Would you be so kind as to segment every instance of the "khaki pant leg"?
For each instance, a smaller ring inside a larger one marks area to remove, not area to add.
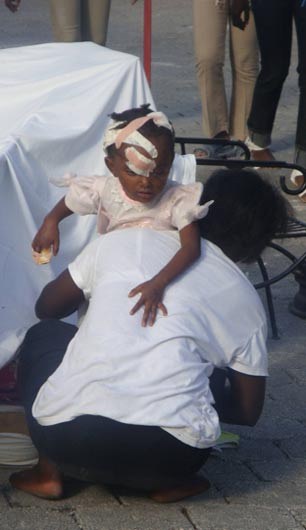
[[[222,131],[229,131],[229,125],[227,103],[223,73],[226,35],[229,12],[229,0],[226,1],[222,9],[216,6],[215,0],[193,0],[193,12],[194,42],[196,61],[196,69],[199,86],[201,100],[203,121],[203,131],[205,136],[212,137]]]
[[[76,42],[81,40],[81,32],[80,17],[81,13],[80,8],[80,0],[49,0],[49,4],[53,34],[56,41],[63,42]]]
[[[245,140],[247,133],[247,121],[251,107],[254,88],[259,69],[259,57],[255,24],[253,14],[251,13],[249,23],[244,31],[230,25],[230,55],[232,67],[232,74],[233,82],[231,103],[230,116],[230,134],[236,139]]]
[[[95,42],[97,44],[105,46],[106,40],[111,0],[82,0],[82,40]]]

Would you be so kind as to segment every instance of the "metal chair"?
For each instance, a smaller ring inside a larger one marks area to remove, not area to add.
[[[274,241],[268,246],[289,259],[291,264],[280,273],[270,277],[262,257],[257,260],[263,281],[253,285],[257,289],[263,288],[265,292],[272,333],[272,337],[275,339],[279,338],[272,295],[271,286],[289,275],[293,273],[299,285],[299,290],[292,301],[289,306],[289,310],[295,315],[306,319],[306,245],[305,250],[298,258],[287,249],[275,241],[282,240],[306,237],[306,223],[292,216],[290,217],[287,232],[276,234]],[[306,189],[306,169],[296,164],[292,164],[281,161],[262,162],[250,160],[250,151],[244,143],[239,141],[220,140],[195,137],[176,137],[176,143],[179,147],[182,154],[186,154],[186,145],[208,145],[213,144],[222,145],[226,145],[230,144],[241,148],[241,158],[237,159],[227,159],[197,158],[196,161],[198,166],[219,166],[238,169],[251,168],[282,169],[298,170],[304,175],[304,184],[293,189],[287,187],[286,181],[286,177],[282,175],[279,176],[279,183],[281,188],[286,194],[294,196],[299,194]]]

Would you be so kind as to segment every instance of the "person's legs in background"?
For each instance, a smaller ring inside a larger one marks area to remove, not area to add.
[[[91,41],[100,45],[105,45],[107,35],[107,31],[110,8],[110,0],[49,0],[52,28],[55,39],[60,42],[70,42]]]
[[[298,66],[297,71],[299,75],[299,83],[300,95],[298,111],[296,138],[296,147],[295,162],[306,168],[306,2],[302,3],[301,0],[296,0],[296,3],[294,11],[294,16],[295,20],[298,46]]]
[[[300,92],[300,94],[297,121],[296,136],[295,151],[294,162],[299,165],[306,168],[306,3],[301,0],[296,0],[294,8],[294,17],[296,29],[298,49],[298,64],[297,71],[299,75],[298,81]],[[293,170],[290,177],[292,182],[297,186],[302,186],[304,183],[304,178],[300,171],[297,170]],[[304,203],[306,201],[306,191],[305,191],[298,195]]]
[[[105,45],[107,36],[107,32],[111,0],[82,0],[82,41],[91,41],[100,45]]]
[[[247,121],[252,103],[253,94],[259,68],[259,58],[256,31],[254,17],[251,11],[249,23],[243,31],[230,23],[230,55],[232,70],[232,91],[230,111],[230,123],[229,132],[231,137],[238,140],[245,141],[247,134]]]
[[[225,49],[225,45],[229,8],[227,0],[223,7],[217,6],[215,0],[193,0],[193,7],[194,35],[194,42],[196,61],[196,70],[198,79],[202,109],[203,129],[204,135],[210,138],[215,136],[228,138],[229,134],[229,125],[227,104],[223,72]]]
[[[49,0],[49,4],[52,28],[53,34],[56,41],[61,42],[78,42],[82,40],[81,29],[81,24],[80,15],[81,17],[80,4],[81,0]]]
[[[252,153],[253,158],[259,160],[270,160],[274,158],[270,150],[271,136],[275,117],[283,85],[288,73],[290,63],[292,34],[293,0],[252,0],[252,6],[254,15],[261,58],[261,69],[255,87],[250,115],[248,121],[249,137],[247,143]]]

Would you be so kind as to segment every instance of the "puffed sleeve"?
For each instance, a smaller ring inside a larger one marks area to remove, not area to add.
[[[179,186],[176,190],[173,198],[172,215],[171,221],[173,226],[174,226],[180,231],[186,226],[199,219],[205,217],[208,212],[210,205],[215,201],[209,201],[202,205],[199,204],[203,189],[202,183],[198,182],[192,184]]]
[[[60,179],[51,179],[51,182],[58,186],[65,186],[69,187],[68,191],[65,197],[65,204],[70,210],[81,215],[94,214],[98,213],[100,203],[107,177],[94,175],[92,176],[77,176],[74,174],[67,173]]]

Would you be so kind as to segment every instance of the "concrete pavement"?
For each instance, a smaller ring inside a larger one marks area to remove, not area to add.
[[[67,499],[56,502],[40,500],[11,489],[7,480],[11,471],[0,468],[0,530],[174,530],[302,530],[306,528],[306,507],[305,498],[306,478],[306,415],[305,411],[306,393],[306,369],[305,322],[288,313],[287,306],[297,288],[293,278],[287,278],[276,285],[273,290],[281,339],[269,341],[270,359],[270,376],[267,387],[267,397],[263,415],[256,428],[227,427],[241,435],[240,447],[210,458],[204,471],[213,484],[209,493],[172,505],[158,505],[140,495],[132,495],[122,491],[111,491],[99,486],[84,486],[76,492],[76,484],[70,483],[68,490],[73,494]],[[201,133],[201,113],[194,67],[192,31],[191,3],[183,0],[153,0],[153,37],[152,90],[158,108],[165,111],[173,122],[178,135],[195,135]],[[13,15],[0,4],[0,48],[52,41],[47,0],[23,0],[19,13]],[[132,7],[127,0],[113,0],[108,43],[109,47],[138,55],[142,55],[142,1]],[[276,121],[273,148],[278,159],[292,160],[298,96],[296,65],[296,49],[294,45],[291,71],[283,93]],[[282,267],[282,258],[268,252],[264,258],[276,271]],[[292,203],[301,218],[306,218],[306,206],[297,199],[292,199]],[[258,274],[255,266],[245,270],[253,281]],[[299,252],[306,242],[292,242],[292,250]],[[226,82],[230,87],[230,70],[226,67]]]

